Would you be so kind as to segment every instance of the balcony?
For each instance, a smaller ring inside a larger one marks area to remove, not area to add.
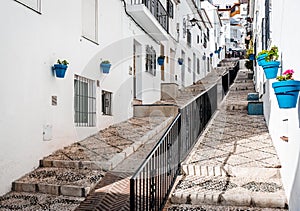
[[[129,0],[128,3],[127,7],[127,11],[145,30],[147,32],[157,40],[159,41],[168,40],[169,19],[167,11],[165,9],[159,0]]]

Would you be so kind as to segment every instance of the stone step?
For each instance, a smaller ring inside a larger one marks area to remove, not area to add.
[[[76,169],[64,168],[38,168],[15,181],[12,185],[12,190],[18,192],[47,193],[45,194],[59,195],[81,197],[85,197],[89,192],[102,178],[105,174],[105,172],[100,170]]]
[[[54,196],[56,195],[37,193],[17,192],[11,192],[3,196],[0,196],[0,211],[20,210],[24,211],[43,210],[59,210],[68,211],[75,210],[79,205],[86,198],[82,197]]]
[[[40,161],[40,167],[72,168],[81,169],[101,169],[107,171],[114,168],[126,158],[128,157],[149,140],[162,131],[171,123],[173,117],[145,117],[143,118],[133,118],[129,121],[116,125],[110,127],[80,142],[74,144],[56,152],[45,158]]]
[[[239,206],[255,207],[266,208],[287,208],[287,202],[280,178],[255,178],[257,179],[246,177],[209,177],[187,176],[180,180],[170,198],[170,203],[175,204],[210,205]]]

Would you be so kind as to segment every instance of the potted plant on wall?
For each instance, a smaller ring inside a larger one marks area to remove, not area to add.
[[[271,79],[276,78],[278,70],[280,63],[281,62],[277,61],[278,57],[279,57],[278,52],[278,47],[274,46],[267,52],[267,57],[266,55],[265,60],[266,62],[262,64],[263,70],[264,68],[265,75],[267,79]]]
[[[265,58],[268,54],[267,55],[268,51],[269,50],[261,50],[263,51],[259,52],[256,58],[258,65],[261,66],[266,62],[265,59]]]
[[[283,73],[284,74],[275,78],[279,81],[272,83],[272,86],[276,95],[277,100],[278,102],[279,108],[295,108],[297,103],[298,96],[300,88],[300,81],[295,80],[293,79],[293,75],[294,71],[292,70],[287,70]]]
[[[69,63],[66,60],[62,60],[62,62],[59,58],[57,61],[57,64],[54,64],[53,69],[55,71],[56,77],[60,78],[64,78],[65,77],[65,73],[67,69]]]
[[[178,64],[181,65],[183,64],[183,58],[178,58]]]
[[[103,73],[108,74],[110,70],[111,65],[110,62],[111,61],[105,60],[101,62],[100,67],[101,68]]]
[[[253,48],[251,48],[247,50],[247,58],[252,61],[253,59],[254,61],[255,56],[254,58]]]
[[[165,56],[162,56],[162,55],[158,57],[157,60],[158,63],[161,67],[164,63]]]

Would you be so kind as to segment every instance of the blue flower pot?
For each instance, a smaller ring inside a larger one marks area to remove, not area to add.
[[[54,64],[53,70],[54,68],[56,76],[56,77],[60,78],[64,78],[65,77],[65,73],[68,66],[67,65],[59,64]]]
[[[158,63],[161,67],[164,63],[164,57],[158,57],[157,60]]]
[[[297,104],[298,97],[300,88],[300,81],[292,80],[289,80],[285,81],[281,81],[272,83],[272,86],[276,95],[277,100],[278,102],[279,108],[295,108]]]
[[[249,54],[249,60],[254,60],[255,59],[254,54]]]
[[[103,73],[108,74],[110,70],[111,66],[111,64],[101,63],[100,66],[102,70]]]
[[[267,55],[268,54],[263,54],[257,57],[257,62],[259,66],[261,66],[265,64],[266,63],[265,58]]]
[[[279,61],[268,61],[270,62],[265,62],[262,66],[264,70],[266,78],[268,79],[272,79],[277,77],[278,70],[280,63]]]
[[[178,59],[178,64],[181,65],[183,64],[183,59]]]

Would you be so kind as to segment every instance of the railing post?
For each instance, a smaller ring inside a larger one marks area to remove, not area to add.
[[[135,179],[131,178],[130,181],[130,211],[135,211]]]

